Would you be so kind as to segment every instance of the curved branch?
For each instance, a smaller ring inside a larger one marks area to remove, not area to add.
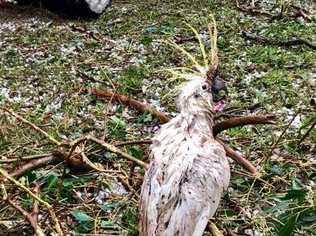
[[[223,146],[226,152],[226,155],[230,157],[238,163],[252,174],[255,175],[257,174],[257,170],[250,161],[249,162],[246,158],[239,154],[234,150],[224,143],[224,142],[217,138],[216,140]]]
[[[45,206],[49,213],[54,223],[55,230],[56,230],[58,235],[64,235],[64,234],[58,219],[54,211],[53,207],[49,203],[42,199],[31,191],[31,190],[22,184],[14,178],[7,173],[7,171],[2,168],[0,168],[0,176],[4,177],[5,179],[10,181],[11,182],[17,187],[23,190],[29,194],[33,199],[38,201],[40,203]]]
[[[37,217],[36,219],[31,215],[33,214],[29,213],[25,210],[19,205],[15,202],[9,199],[7,199],[7,202],[13,207],[20,212],[31,225],[33,227],[35,235],[38,236],[43,236],[45,235],[43,231],[40,227],[37,222]]]
[[[213,128],[213,132],[214,136],[216,136],[223,131],[228,129],[246,125],[263,124],[275,124],[275,115],[261,115],[263,116],[256,115],[252,115],[254,116],[237,117],[226,119],[228,120],[221,121],[215,124]]]
[[[14,171],[10,173],[10,176],[17,178],[18,178],[25,174],[25,172],[39,168],[45,166],[49,164],[57,164],[61,162],[62,162],[63,159],[57,158],[57,157],[53,155],[48,155],[50,156],[43,157],[43,158],[30,161],[27,163],[14,170]]]
[[[120,102],[139,111],[145,112],[149,112],[150,113],[156,117],[162,122],[164,123],[169,121],[171,119],[165,114],[157,110],[153,107],[151,105],[140,102],[134,99],[127,96],[121,95],[117,93],[107,90],[91,89],[90,92],[92,94],[99,98],[113,99],[114,101],[119,102]]]
[[[304,45],[314,50],[316,50],[316,44],[306,39],[297,37],[295,38],[284,40],[277,39],[273,38],[270,38],[258,35],[254,35],[246,31],[242,31],[241,33],[244,38],[263,44],[273,45],[278,46],[288,47],[293,46]]]

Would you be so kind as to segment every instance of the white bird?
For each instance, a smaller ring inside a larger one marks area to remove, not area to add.
[[[224,148],[215,139],[212,134],[214,108],[211,89],[213,83],[204,76],[195,76],[183,86],[178,97],[177,106],[180,112],[177,116],[162,126],[158,134],[154,136],[151,148],[151,162],[145,175],[141,193],[140,206],[140,235],[147,236],[197,236],[202,235],[209,219],[213,216],[219,204],[222,193],[228,186],[230,178],[230,169]]]
[[[164,125],[161,129],[153,138],[153,142],[151,146],[151,161],[145,174],[140,197],[140,236],[198,236],[202,235],[209,219],[217,210],[223,191],[228,188],[230,177],[230,170],[225,151],[221,144],[216,141],[213,135],[213,117],[218,107],[213,103],[212,89],[215,85],[214,81],[218,67],[217,46],[217,32],[215,18],[211,15],[213,25],[208,25],[211,42],[211,55],[207,57],[203,43],[198,33],[192,26],[188,25],[192,30],[198,39],[205,66],[201,66],[193,56],[183,48],[173,43],[168,43],[178,49],[193,62],[198,74],[183,75],[189,80],[180,90],[177,102],[177,107],[180,112],[177,116]],[[207,63],[210,57],[211,63]]]

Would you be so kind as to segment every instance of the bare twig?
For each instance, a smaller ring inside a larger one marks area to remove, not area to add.
[[[3,157],[6,159],[0,159],[0,163],[9,163],[21,161],[28,161],[30,160],[43,158],[52,155],[48,153],[45,154],[39,154],[27,156],[15,158],[11,158]]]
[[[239,235],[233,232],[234,231],[230,229],[226,229],[226,234],[224,235],[229,236],[239,236]]]
[[[35,199],[33,199],[33,209],[31,213],[31,215],[33,219],[37,226],[38,222],[39,206],[39,204],[37,200]],[[35,186],[33,190],[36,195],[38,196],[40,187],[41,186],[37,183],[35,183]]]
[[[212,233],[213,236],[223,236],[223,234],[221,232],[213,222],[209,221],[208,224],[208,231]]]
[[[306,39],[300,38],[298,37],[290,39],[284,40],[277,39],[273,38],[270,38],[262,36],[252,34],[246,31],[241,31],[242,36],[247,39],[258,43],[272,45],[287,47],[294,46],[304,45],[314,50],[316,50],[316,45]]]
[[[314,122],[306,132],[301,138],[298,143],[300,145],[306,138],[309,134],[314,128],[316,124],[316,119]]]
[[[103,167],[103,166],[99,164],[100,165],[97,165],[90,161],[89,159],[83,151],[80,153],[82,157],[82,161],[87,165],[93,170],[100,171],[98,172],[102,172],[106,171]]]
[[[295,19],[297,17],[303,17],[306,21],[310,22],[312,21],[312,17],[309,14],[311,13],[305,9],[302,8],[298,6],[292,4],[289,6],[293,8],[297,11],[296,12],[294,15]]]
[[[79,152],[75,151],[76,147],[81,143],[87,140],[96,141],[97,139],[99,144],[102,142],[101,146],[108,145],[110,146],[105,147],[109,150],[121,155],[126,158],[135,162],[139,165],[146,168],[147,164],[123,152],[116,148],[116,146],[120,146],[136,144],[150,144],[151,140],[132,141],[124,142],[112,145],[106,143],[99,139],[94,138],[93,140],[88,137],[84,136],[70,143],[71,148],[69,152],[65,151],[64,149],[60,148],[53,150],[51,154],[42,158],[30,161],[20,166],[9,174],[13,177],[18,178],[24,175],[28,171],[43,167],[49,164],[53,164],[55,165],[60,163],[65,160],[69,167],[76,170],[88,170],[92,169],[103,172],[106,170],[102,166],[95,164],[88,159],[83,150]]]
[[[236,1],[236,5],[237,9],[239,9],[241,11],[248,13],[252,15],[260,15],[268,17],[274,17],[274,15],[266,11],[264,11],[256,9],[252,6],[248,6],[240,5],[239,1],[237,0]]]
[[[175,43],[180,44],[187,42],[193,42],[197,41],[196,37],[192,36],[186,37],[179,36],[175,36],[174,41]]]
[[[117,102],[120,102],[128,106],[136,109],[137,110],[144,112],[148,112],[152,114],[158,118],[161,122],[165,122],[169,121],[169,120],[168,116],[161,112],[160,112],[153,107],[148,104],[143,103],[136,100],[123,95],[118,94],[108,90],[91,89],[90,92],[92,94],[99,98],[112,99]]]
[[[221,121],[215,124],[213,128],[213,132],[214,136],[218,135],[221,132],[228,129],[241,126],[257,124],[275,124],[275,116],[273,115],[266,115],[260,116],[255,115],[253,116],[237,117],[226,119],[228,120]]]
[[[86,139],[94,142],[97,143],[102,146],[108,150],[112,152],[120,155],[126,159],[132,161],[145,168],[147,168],[147,164],[140,160],[122,151],[116,147],[112,145],[105,142],[104,141],[90,135],[86,136]]]
[[[9,199],[7,199],[7,202],[13,207],[21,213],[31,225],[33,227],[35,234],[35,235],[39,236],[43,236],[45,235],[42,229],[38,226],[37,221],[36,222],[30,213],[29,213],[16,203],[13,201]]]
[[[9,109],[2,107],[0,107],[0,109],[8,113],[23,123],[29,126],[36,131],[37,131],[42,134],[49,140],[53,143],[59,146],[61,143],[54,138],[45,131],[40,128],[33,123],[27,120],[13,111]]]
[[[288,129],[295,119],[299,113],[297,112],[292,118],[288,124],[286,126],[279,137],[278,138],[276,142],[272,145],[271,150],[271,154],[275,148],[279,143],[282,138]]]
[[[276,20],[282,19],[284,17],[290,18],[294,18],[303,17],[306,21],[311,22],[313,17],[309,16],[310,12],[307,11],[307,10],[292,4],[287,6],[285,6],[284,1],[281,5],[280,8],[281,8],[279,13],[275,14],[271,13],[273,9],[267,11],[256,9],[253,5],[251,6],[240,5],[239,1],[237,0],[236,1],[236,6],[240,11],[245,12],[251,15],[257,16],[258,15],[264,16],[270,18],[271,21]],[[294,9],[294,13],[293,14],[285,15],[284,13],[286,9],[289,10],[290,8]]]
[[[47,208],[55,225],[54,225],[56,232],[57,230],[58,235],[64,235],[57,217],[54,211],[53,212],[53,208],[50,204],[43,200],[35,194],[29,189],[19,182],[9,175],[4,169],[0,168],[0,175],[1,175],[6,179],[13,183],[14,184],[19,188],[23,190],[29,194],[32,198],[36,200]]]
[[[23,165],[22,165],[16,169],[11,173],[9,174],[13,177],[18,178],[28,171],[32,170],[45,166],[49,164],[57,164],[63,161],[63,159],[58,158],[58,157],[51,154],[51,155],[44,157],[43,158],[30,161]]]
[[[121,142],[114,143],[113,145],[117,147],[120,146],[132,145],[139,144],[137,145],[146,144],[151,144],[152,142],[152,140],[148,139],[144,139],[146,140],[133,140]]]
[[[252,164],[252,163],[242,156],[235,151],[223,142],[222,140],[218,139],[217,140],[224,148],[226,152],[227,156],[231,157],[234,160],[247,170],[252,174],[255,175],[257,174],[257,170],[256,169]]]

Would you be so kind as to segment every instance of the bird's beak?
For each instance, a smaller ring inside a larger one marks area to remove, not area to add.
[[[213,111],[216,112],[221,112],[224,108],[225,107],[225,103],[224,101],[226,97],[227,91],[227,87],[226,89],[225,82],[218,76],[213,80],[212,87],[212,92],[214,105],[213,103]]]
[[[214,102],[218,102],[222,100],[226,97],[227,91],[227,87],[226,89],[225,83],[222,79],[217,76],[213,81],[212,86],[212,90],[213,100]]]

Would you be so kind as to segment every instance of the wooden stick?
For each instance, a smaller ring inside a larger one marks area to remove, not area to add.
[[[147,169],[148,165],[142,161],[122,151],[116,147],[112,145],[105,142],[104,141],[90,135],[89,135],[85,137],[88,139],[86,140],[90,140],[96,143],[97,143],[102,146],[108,150],[112,152],[120,155],[126,159],[134,162],[140,166],[141,166]]]
[[[279,143],[289,128],[290,126],[298,115],[299,115],[299,112],[296,112],[293,117],[292,117],[290,121],[286,126],[276,141],[276,143],[275,141],[271,148],[271,152],[270,155],[274,150],[275,148]]]
[[[313,124],[311,126],[301,138],[298,143],[300,145],[305,139],[314,128],[316,124],[316,119]]]
[[[208,224],[208,231],[212,233],[213,236],[223,236],[223,234],[221,232],[213,222],[209,221]]]
[[[45,235],[42,229],[38,226],[37,221],[36,222],[30,213],[29,213],[16,203],[13,201],[9,199],[7,199],[7,202],[13,207],[21,213],[31,225],[33,227],[35,234],[35,235],[40,236],[45,236]]]
[[[216,136],[221,132],[228,129],[238,127],[247,125],[260,124],[275,124],[275,120],[274,122],[275,116],[273,115],[266,115],[260,116],[255,115],[251,116],[237,117],[226,119],[228,120],[221,121],[215,124],[213,128],[213,132],[214,136]]]
[[[246,31],[242,31],[242,36],[247,39],[250,40],[263,44],[273,45],[287,47],[293,46],[304,45],[314,50],[316,50],[316,44],[313,43],[306,39],[301,38],[297,37],[291,39],[283,40],[272,38],[270,38],[258,35],[254,35]]]
[[[121,95],[117,93],[107,90],[91,89],[89,92],[99,98],[112,99],[117,102],[120,102],[139,111],[145,112],[149,112],[150,113],[156,117],[162,122],[164,123],[169,121],[170,119],[167,115],[162,112],[160,112],[150,105],[148,104],[143,103],[124,95]]]
[[[44,135],[48,140],[57,145],[61,145],[62,144],[46,132],[37,126],[33,123],[27,120],[13,111],[9,109],[2,107],[0,107],[0,109],[8,113],[25,124],[26,124],[36,131]]]
[[[21,161],[21,162],[25,161],[29,161],[30,160],[43,158],[51,155],[50,153],[47,153],[43,154],[39,154],[27,156],[15,158],[11,158],[3,157],[7,159],[0,159],[0,163],[8,163],[17,162]]]
[[[224,148],[226,152],[227,156],[231,157],[234,160],[247,170],[252,174],[255,175],[257,174],[257,170],[250,161],[249,161],[241,155],[239,154],[234,150],[227,145],[221,140],[220,139],[216,139]]]
[[[31,214],[31,215],[33,219],[37,226],[38,222],[39,206],[39,204],[37,200],[35,199],[33,199],[33,208]],[[37,183],[35,183],[35,186],[33,190],[34,192],[37,196],[39,195],[40,185]]]
[[[64,235],[57,217],[54,211],[53,212],[53,208],[50,204],[43,200],[26,187],[9,175],[4,169],[0,168],[0,175],[1,175],[6,179],[10,181],[14,184],[19,188],[23,190],[29,194],[32,198],[36,200],[47,208],[55,225],[55,229],[57,232],[59,236],[60,236]]]
[[[246,12],[252,15],[262,15],[268,17],[273,17],[274,15],[266,11],[262,11],[254,8],[255,7],[249,6],[251,7],[247,6],[244,6],[240,5],[239,1],[237,0],[235,0],[236,5],[237,9],[239,9],[241,11]]]
[[[51,154],[50,156],[47,156],[40,159],[36,159],[28,162],[26,164],[22,165],[16,169],[12,172],[9,174],[13,177],[18,178],[24,175],[25,172],[39,168],[45,166],[49,164],[57,164],[63,161],[63,159],[58,158],[58,157]]]
[[[139,144],[137,145],[148,144],[152,144],[152,140],[148,139],[144,139],[146,140],[134,140],[119,142],[112,144],[117,147],[119,146],[132,145]]]

